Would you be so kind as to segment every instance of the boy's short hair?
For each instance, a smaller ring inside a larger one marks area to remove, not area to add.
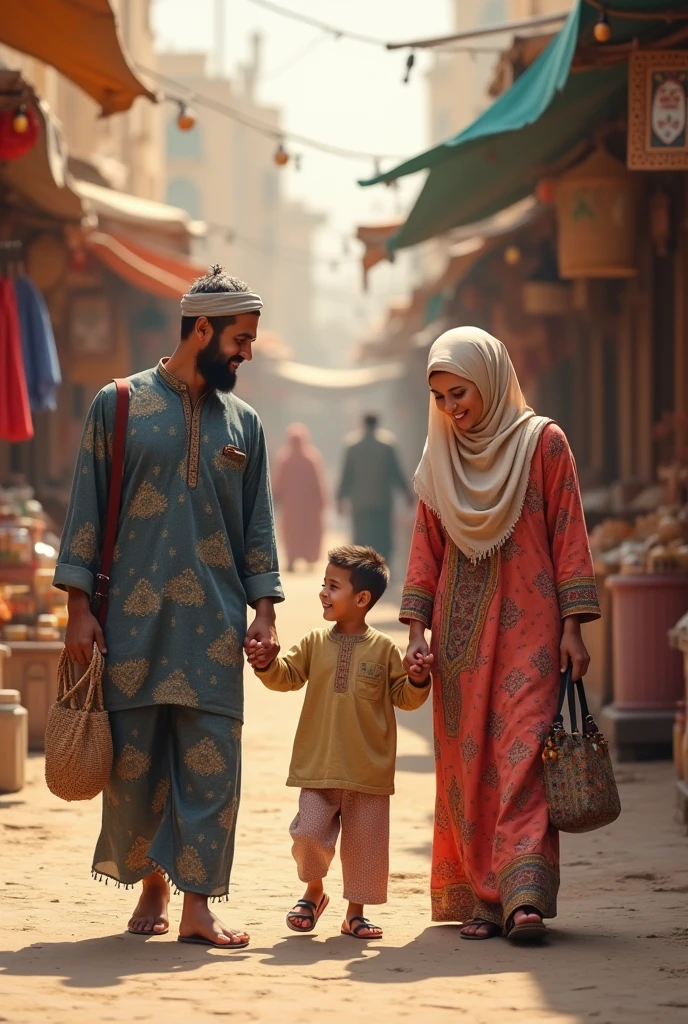
[[[390,572],[384,557],[372,547],[356,545],[343,545],[328,551],[328,563],[349,571],[351,575],[351,582],[355,594],[365,590],[371,592],[371,600],[368,607],[372,608],[383,595],[389,582]]]

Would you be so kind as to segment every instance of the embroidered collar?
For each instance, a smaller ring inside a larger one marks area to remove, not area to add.
[[[163,357],[158,364],[157,371],[162,380],[175,390],[181,393],[188,393],[188,386],[178,378],[168,371],[166,365],[170,357]]]
[[[336,631],[336,627],[332,627],[328,633],[328,637],[335,642],[342,644],[353,644],[363,642],[370,639],[374,631],[369,625],[364,634],[343,634]]]

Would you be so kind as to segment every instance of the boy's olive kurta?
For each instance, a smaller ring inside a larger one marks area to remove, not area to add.
[[[208,391],[193,408],[186,386],[161,365],[130,377],[130,404],[122,498],[105,633],[106,646],[105,705],[111,711],[174,703],[243,719],[242,646],[247,624],[246,606],[263,597],[284,600],[278,572],[266,447],[258,414],[234,395]],[[116,398],[113,383],[96,396],[86,424],[54,582],[57,587],[76,587],[93,594],[106,516]]]

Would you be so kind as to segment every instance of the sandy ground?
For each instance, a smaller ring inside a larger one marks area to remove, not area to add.
[[[618,773],[624,811],[616,825],[584,837],[564,837],[560,911],[546,949],[515,949],[501,939],[479,944],[460,941],[456,927],[430,924],[428,882],[433,791],[429,708],[400,717],[398,779],[393,811],[390,903],[373,915],[386,928],[383,942],[359,942],[339,935],[343,906],[338,868],[327,882],[332,901],[314,936],[293,936],[285,927],[284,914],[301,894],[292,863],[287,831],[298,793],[283,786],[301,697],[269,693],[247,672],[247,724],[245,730],[245,785],[240,815],[232,901],[223,907],[229,923],[247,927],[253,937],[250,949],[230,955],[176,944],[174,927],[167,937],[145,940],[123,933],[133,895],[90,879],[90,859],[99,824],[99,804],[67,805],[50,796],[43,783],[41,757],[31,758],[28,785],[22,793],[0,798],[0,897],[1,901],[0,1022],[165,1021],[203,1022],[225,1017],[238,1021],[389,1021],[408,1018],[437,1021],[584,1022],[630,1024],[688,1020],[688,839],[676,818],[669,765],[624,765]],[[320,620],[317,576],[287,576],[288,601],[279,614],[280,637],[285,647]],[[375,609],[373,624],[395,632],[395,607],[391,603]],[[173,924],[179,919],[180,897],[172,905]]]

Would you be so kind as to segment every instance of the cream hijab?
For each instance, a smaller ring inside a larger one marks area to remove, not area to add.
[[[434,397],[430,398],[428,434],[424,452],[414,478],[415,492],[439,517],[447,534],[466,556],[476,561],[495,551],[513,532],[523,508],[531,463],[541,432],[549,420],[535,415],[527,405],[507,350],[500,341],[478,328],[464,327],[446,331],[430,349],[427,376],[437,371],[451,372],[475,382],[483,401],[483,413],[477,424],[468,431],[461,432],[437,407]]]

